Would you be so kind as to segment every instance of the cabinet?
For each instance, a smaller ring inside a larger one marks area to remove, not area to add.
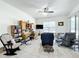
[[[19,25],[21,28],[21,30],[26,30],[26,25],[28,24],[24,21],[19,21]]]

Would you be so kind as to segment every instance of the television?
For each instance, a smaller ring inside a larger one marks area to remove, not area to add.
[[[43,29],[43,25],[36,25],[36,29]]]

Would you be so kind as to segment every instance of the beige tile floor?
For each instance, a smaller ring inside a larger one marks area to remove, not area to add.
[[[72,50],[68,48],[62,47],[58,47],[55,43],[54,46],[54,52],[48,53],[43,51],[43,49],[41,45],[41,41],[40,37],[35,40],[31,41],[30,42],[29,40],[28,45],[23,45],[19,48],[21,48],[21,51],[17,51],[16,53],[18,54],[14,56],[8,56],[2,55],[5,53],[0,54],[0,58],[79,58],[79,52],[75,52]]]

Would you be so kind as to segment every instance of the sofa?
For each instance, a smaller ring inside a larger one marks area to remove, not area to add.
[[[61,34],[60,32],[60,34],[56,40],[57,43],[62,43],[57,45],[59,46],[63,45],[62,46],[70,47],[75,44],[73,43],[76,41],[74,41],[76,38],[76,33],[65,33]]]
[[[68,47],[72,47],[70,46],[74,45],[74,43],[76,39],[76,33],[65,33],[65,36],[61,39],[64,39],[62,41],[62,45]]]

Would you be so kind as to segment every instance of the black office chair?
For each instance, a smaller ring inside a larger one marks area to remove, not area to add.
[[[41,36],[42,45],[44,49],[45,52],[53,52],[54,51],[53,47],[54,35],[53,33],[42,33]]]
[[[18,50],[20,50],[19,45],[20,47],[20,43],[16,43],[14,39],[13,40],[12,36],[7,33],[6,34],[2,34],[0,37],[0,39],[5,49],[6,53],[3,55],[16,55],[15,51],[16,52]]]

